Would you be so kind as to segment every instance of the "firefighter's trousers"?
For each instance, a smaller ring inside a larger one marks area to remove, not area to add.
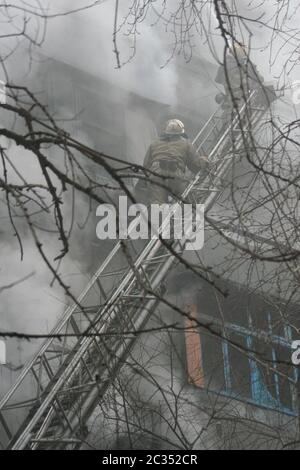
[[[157,161],[152,164],[150,170],[154,172],[157,175],[150,175],[149,180],[149,202],[152,204],[161,204],[168,203],[168,197],[172,195],[172,198],[180,198],[186,187],[186,183],[184,180],[184,172],[176,162],[168,162],[161,160],[162,161]]]

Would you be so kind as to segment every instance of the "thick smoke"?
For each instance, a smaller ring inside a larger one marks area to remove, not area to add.
[[[0,203],[1,231],[0,295],[1,305],[1,331],[15,332],[31,334],[45,334],[49,333],[70,300],[66,298],[63,289],[59,287],[58,283],[53,281],[53,276],[39,254],[25,222],[17,208],[12,206],[12,210],[15,215],[14,222],[21,240],[22,248],[20,246],[13,227],[10,222],[5,198],[2,197]],[[3,377],[0,390],[1,396],[14,379],[13,369],[20,366],[30,357],[37,347],[37,341],[19,341],[17,346],[17,342],[13,339],[7,339],[7,358],[8,366],[3,368]],[[65,283],[72,286],[72,292],[77,295],[86,279],[85,275],[87,268],[76,250],[72,246],[71,253],[63,261],[58,271]],[[11,145],[8,152],[10,161],[29,184],[43,181],[40,170],[31,153],[19,147]],[[61,247],[53,224],[49,222],[50,214],[39,212],[34,219],[36,223],[42,230],[36,229],[48,258],[53,265],[57,266],[53,259],[60,253]],[[83,224],[87,213],[87,203],[77,196],[75,215],[75,230],[71,239],[75,246],[79,247],[80,232],[76,230],[77,224]],[[72,205],[67,199],[64,210],[67,229],[72,221]],[[11,183],[19,184],[20,181],[11,167],[8,171],[8,178]],[[37,206],[29,205],[28,210],[37,211]],[[49,197],[45,197],[43,202],[50,203]]]
[[[105,78],[111,83],[127,90],[157,101],[170,104],[174,104],[176,100],[176,73],[174,63],[162,68],[170,53],[167,38],[162,36],[156,27],[150,24],[150,20],[144,21],[138,25],[136,51],[134,51],[133,36],[128,32],[128,28],[122,28],[115,39],[120,58],[121,65],[127,62],[126,66],[117,69],[117,55],[113,52],[114,12],[115,6],[114,2],[106,2],[99,7],[71,16],[59,18],[49,25],[49,30],[43,49],[51,56],[71,64],[91,74]],[[119,26],[120,26],[132,2],[125,0],[119,8]],[[65,9],[73,6],[73,2],[65,1]]]

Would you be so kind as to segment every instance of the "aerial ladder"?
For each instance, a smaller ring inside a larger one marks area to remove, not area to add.
[[[79,448],[87,433],[88,420],[115,380],[120,369],[125,362],[138,336],[161,301],[161,286],[173,266],[180,262],[187,240],[174,240],[171,247],[159,237],[154,237],[138,250],[131,239],[118,241],[74,304],[67,309],[37,353],[25,366],[16,382],[0,403],[0,444],[3,449],[70,449]],[[255,129],[269,108],[270,99],[258,97],[259,91],[252,91],[242,108],[236,112],[231,123],[225,126],[221,107],[216,111],[196,136],[193,143],[200,153],[207,154],[210,164],[209,174],[204,179],[200,172],[192,179],[181,198],[203,205],[206,213],[218,199],[222,191],[222,182],[236,161],[240,159],[247,140],[247,129]]]

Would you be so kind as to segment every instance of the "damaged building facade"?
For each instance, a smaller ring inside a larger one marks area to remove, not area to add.
[[[170,308],[161,306],[150,321],[151,326],[161,325],[163,331],[141,335],[128,363],[120,373],[115,389],[108,393],[107,403],[96,412],[89,436],[96,447],[110,448],[151,447],[160,448],[278,448],[292,440],[297,432],[298,399],[297,394],[297,369],[290,365],[291,347],[298,308],[295,299],[290,302],[279,293],[277,285],[288,286],[288,293],[294,288],[286,278],[279,284],[280,269],[267,261],[253,260],[244,253],[242,261],[237,253],[239,243],[264,251],[267,236],[260,232],[258,223],[257,238],[250,239],[225,226],[225,238],[211,227],[206,226],[204,249],[199,253],[186,254],[187,261],[211,267],[206,281],[179,266],[174,269],[168,282],[168,295],[174,304],[190,314],[184,319]],[[154,101],[114,86],[63,63],[50,60],[45,86],[53,100],[53,110],[61,111],[61,103],[78,118],[71,125],[92,140],[95,148],[129,162],[141,163],[148,145],[156,136],[166,119],[176,116],[184,122],[192,138],[209,118],[215,107],[214,99],[216,66],[197,56],[189,64],[178,58],[176,65],[178,79],[176,105]],[[234,178],[240,188],[236,197],[241,205],[245,199],[245,187],[251,186],[254,194],[263,190],[250,164],[242,160],[234,168]],[[210,212],[217,222],[231,221],[230,211],[236,216],[230,191],[231,174],[223,184],[225,190]],[[165,332],[163,325],[178,322],[179,332]],[[270,246],[267,253],[273,253],[278,247]],[[91,271],[96,268],[95,264],[90,267]]]
[[[166,284],[166,303],[159,304],[135,344],[114,382],[87,422],[83,448],[112,449],[210,449],[281,448],[293,441],[298,432],[298,371],[290,365],[291,349],[298,310],[296,295],[290,301],[282,295],[283,286],[289,294],[294,288],[292,280],[279,278],[285,275],[275,263],[259,259],[261,252],[277,252],[280,246],[268,246],[268,235],[260,230],[238,233],[238,224],[228,225],[237,213],[236,207],[246,204],[245,194],[250,186],[256,198],[262,189],[251,164],[241,158],[230,175],[223,180],[219,199],[208,214],[214,222],[206,227],[204,248],[199,252],[185,253],[184,258],[190,264],[204,267],[202,278],[180,264],[173,268]],[[184,121],[191,137],[196,135],[215,109],[214,96],[217,90],[213,80],[216,73],[216,66],[196,56],[187,64],[181,58],[176,61],[177,79],[177,98],[175,103],[157,101],[119,87],[64,62],[45,57],[35,76],[39,87],[50,105],[52,114],[63,121],[74,137],[82,140],[103,153],[127,161],[141,164],[148,146],[157,135],[166,119],[176,117]],[[83,253],[88,273],[93,274],[102,260],[98,258],[99,243],[93,231],[96,223],[93,219],[89,227],[93,244],[90,253]],[[97,175],[101,184],[110,183],[108,174]],[[238,190],[232,193],[231,179],[240,181]],[[257,248],[257,260],[246,253]],[[96,172],[92,164],[86,171]]]

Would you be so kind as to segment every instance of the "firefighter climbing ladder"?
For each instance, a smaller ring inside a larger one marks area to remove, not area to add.
[[[136,338],[159,303],[160,287],[171,268],[177,263],[184,250],[185,240],[176,240],[170,249],[158,238],[152,239],[138,250],[132,241],[126,240],[117,243],[79,297],[76,303],[68,308],[34,358],[25,366],[16,383],[0,403],[0,442],[3,449],[59,449],[79,447],[87,432],[88,419],[104,396],[130,352]],[[258,104],[256,92],[252,92],[247,102],[234,118],[230,126],[220,133],[221,109],[217,110],[195,138],[194,145],[200,150],[209,149],[210,173],[203,182],[199,173],[188,186],[182,196],[204,205],[207,212],[220,195],[222,181],[236,160],[241,158],[241,150],[246,145],[247,133],[241,130],[254,129],[268,108],[268,104]],[[234,135],[234,152],[231,144]]]

